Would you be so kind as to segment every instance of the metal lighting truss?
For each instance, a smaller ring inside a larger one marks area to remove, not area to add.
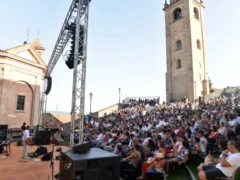
[[[89,5],[92,0],[73,0],[61,30],[55,46],[49,62],[45,76],[45,78],[50,77],[53,70],[65,48],[71,36],[70,31],[68,27],[72,24],[76,24],[76,29],[74,53],[74,67],[73,74],[72,97],[71,120],[70,141],[70,147],[73,147],[74,143],[74,132],[76,128],[78,128],[79,134],[79,143],[83,142],[84,109],[85,99],[85,90],[86,72],[87,50],[87,45],[88,23]],[[84,28],[83,38],[80,37],[80,26]],[[75,119],[80,119],[79,124],[75,124]],[[79,51],[79,47],[83,46],[80,53]]]

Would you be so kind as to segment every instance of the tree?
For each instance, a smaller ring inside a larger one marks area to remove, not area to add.
[[[214,92],[215,91],[211,89],[213,84],[212,79],[211,81],[210,77],[208,77],[209,87],[210,93]]]

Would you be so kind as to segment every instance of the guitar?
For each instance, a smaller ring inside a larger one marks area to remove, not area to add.
[[[26,144],[29,145],[31,144],[31,139],[29,138],[28,137],[25,141]]]

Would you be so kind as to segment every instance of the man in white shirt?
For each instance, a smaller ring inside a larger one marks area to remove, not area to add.
[[[236,171],[240,166],[240,157],[239,146],[236,140],[229,140],[228,145],[228,149],[224,152],[222,157],[220,159],[219,163],[215,166],[203,166],[202,169],[204,171],[199,172],[199,174],[198,175],[200,180],[213,179],[217,177],[230,178],[233,176]],[[230,156],[229,153],[229,152],[231,152]]]
[[[104,137],[104,136],[100,131],[100,133],[97,138],[96,141],[102,141]]]
[[[236,124],[239,124],[240,126],[240,114],[238,114],[235,120]]]
[[[230,120],[228,123],[229,128],[235,135],[236,129],[236,125],[237,125],[235,120],[233,116],[232,117],[231,115]]]
[[[27,139],[30,138],[29,133],[29,126],[27,126],[23,133],[22,139],[23,141],[23,150],[22,159],[28,159],[29,158],[28,155],[28,149],[29,147],[26,142]]]

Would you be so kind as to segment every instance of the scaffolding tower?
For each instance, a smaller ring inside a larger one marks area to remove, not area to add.
[[[87,53],[88,26],[89,5],[92,0],[73,0],[71,4],[63,25],[58,38],[50,59],[48,65],[47,70],[45,76],[45,81],[49,78],[60,57],[63,53],[66,46],[68,44],[72,37],[74,37],[73,41],[74,45],[72,50],[74,53],[72,58],[70,54],[67,55],[68,61],[72,61],[73,67],[73,73],[72,96],[71,119],[70,142],[70,147],[74,147],[74,133],[78,128],[79,136],[79,144],[83,142],[84,116],[85,94],[86,71]],[[79,124],[75,124],[75,119],[80,119]],[[46,103],[42,108],[42,113],[45,105],[46,108]],[[45,83],[45,90],[48,83]],[[43,98],[46,99],[46,92]],[[74,32],[75,36],[71,33]],[[74,27],[76,29],[71,29]],[[41,102],[46,102],[44,100]]]

